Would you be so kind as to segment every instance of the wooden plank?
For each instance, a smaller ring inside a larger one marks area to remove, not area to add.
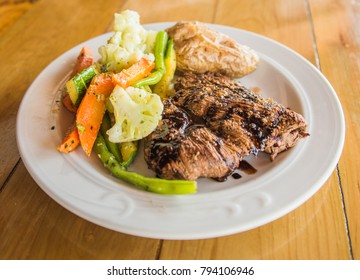
[[[141,17],[141,23],[167,22],[171,21],[190,20],[196,20],[206,22],[212,22],[215,11],[216,0],[186,0],[178,1],[156,0],[149,0],[145,1],[139,0],[133,0],[131,1],[127,1],[123,8],[137,11]]]
[[[310,5],[313,18],[321,67],[322,71],[329,80],[335,89],[343,107],[346,123],[346,137],[345,146],[339,164],[340,175],[345,204],[345,208],[348,220],[349,230],[354,259],[360,259],[360,221],[359,217],[360,209],[360,173],[359,175],[360,165],[359,157],[360,153],[359,143],[360,133],[360,101],[359,97],[360,87],[360,28],[360,3],[357,1],[340,1],[328,0],[314,1],[310,0]]]
[[[335,172],[318,193],[303,205],[294,211],[280,219],[269,224],[250,231],[226,237],[203,240],[187,241],[164,241],[160,257],[162,259],[178,258],[183,259],[350,259],[350,253],[337,176]],[[274,39],[292,48],[315,64],[315,54],[313,46],[311,25],[308,17],[306,1],[299,0],[295,1],[240,1],[235,0],[223,2],[219,0],[215,17],[215,23],[229,25],[259,33]]]
[[[313,63],[315,63],[315,57],[313,47],[311,28],[308,18],[306,8],[306,1],[302,0],[288,1],[275,0],[273,1],[244,1],[228,0],[225,4],[220,1],[215,16],[215,23],[236,27],[254,32],[275,40],[291,48],[305,57]]]
[[[109,230],[86,221],[73,214],[58,204],[40,189],[30,176],[22,163],[17,166],[14,175],[0,196],[0,259],[155,259],[159,244],[159,240],[142,238],[124,234]]]
[[[87,9],[79,9],[77,1],[62,1],[51,0],[36,2],[29,11],[19,19],[10,27],[0,34],[0,77],[6,77],[0,85],[0,140],[1,144],[0,155],[0,189],[19,158],[15,139],[16,113],[22,97],[31,83],[36,77],[51,61],[70,48],[86,40],[103,33],[112,21],[114,11],[120,10],[124,1],[86,1]],[[76,16],[71,12],[76,10]]]
[[[10,26],[26,12],[32,7],[30,1],[25,1],[20,3],[6,2],[0,3],[0,33],[5,30],[8,26]]]

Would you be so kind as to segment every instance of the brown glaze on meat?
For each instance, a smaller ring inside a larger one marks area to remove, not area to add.
[[[286,108],[282,105],[269,98],[264,98],[241,85],[237,82],[220,74],[211,73],[199,74],[188,72],[177,79],[175,86],[176,94],[173,99],[173,103],[178,106],[184,108],[196,116],[201,118],[212,131],[217,135],[238,146],[245,146],[255,154],[259,151],[264,151],[270,154],[272,159],[276,157],[278,153],[292,147],[302,138],[308,136],[306,120],[299,114]]]
[[[184,179],[193,180],[200,177],[214,178],[221,181],[233,173],[245,156],[263,151],[269,154],[273,160],[278,153],[292,147],[301,139],[308,135],[306,123],[302,116],[288,109],[271,99],[266,99],[252,92],[231,79],[219,74],[210,73],[198,74],[188,72],[177,78],[175,85],[176,94],[170,99],[164,101],[164,109],[162,118],[156,130],[145,139],[145,159],[149,167],[160,177],[170,179]]]
[[[151,169],[155,171],[158,176],[162,178],[173,179],[184,179],[193,180],[199,177],[204,177],[213,178],[220,181],[224,180],[228,176],[237,168],[239,162],[243,156],[244,151],[232,144],[217,136],[202,124],[197,122],[190,118],[186,112],[172,104],[170,100],[165,100],[164,105],[163,117],[156,130],[146,138],[144,149],[145,149],[145,159]]]

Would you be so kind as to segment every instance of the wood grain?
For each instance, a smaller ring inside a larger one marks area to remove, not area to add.
[[[314,63],[315,59],[312,37],[311,27],[307,13],[306,1],[302,0],[288,1],[284,0],[262,1],[247,1],[228,0],[224,1],[219,1],[215,16],[215,23],[237,27],[257,33],[280,42],[306,57],[309,60]]]
[[[146,23],[175,21],[188,20],[196,20],[206,22],[212,22],[214,14],[216,10],[216,0],[199,0],[195,1],[191,0],[176,1],[158,0],[149,0],[145,1],[137,0],[133,0],[131,1],[127,1],[123,8],[124,9],[129,9],[137,11],[141,17],[141,22],[145,24]]]
[[[0,2],[0,33],[5,30],[8,26],[10,26],[15,22],[25,13],[32,7],[31,1],[23,1],[19,2],[7,1],[3,1],[5,2]]]
[[[359,99],[360,87],[360,1],[345,1],[323,0],[321,1],[310,1],[318,50],[321,68],[323,72],[335,89],[343,107],[347,127],[345,147],[339,163],[339,169],[342,189],[345,201],[345,207],[348,223],[353,255],[354,259],[360,259],[360,220],[359,216],[360,210],[360,176],[359,172],[360,168],[360,163],[359,159],[360,151],[359,145],[360,129],[360,99]]]

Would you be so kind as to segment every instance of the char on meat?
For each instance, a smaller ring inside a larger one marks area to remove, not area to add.
[[[187,113],[178,107],[173,105],[170,99],[164,101],[164,109],[162,118],[156,130],[145,139],[144,150],[145,160],[150,168],[155,171],[159,177],[169,179],[184,179],[193,180],[199,177],[207,177],[220,180],[229,176],[238,165],[243,156],[243,152],[248,152],[217,136],[209,129],[203,125],[198,123],[191,119]]]
[[[272,160],[281,152],[294,146],[301,139],[308,136],[306,122],[302,116],[269,98],[263,98],[231,79],[218,73],[208,73],[199,74],[191,72],[186,72],[176,80],[175,86],[176,95],[164,102],[164,110],[162,118],[156,130],[145,139],[145,159],[149,167],[160,177],[170,179],[186,179],[191,180],[201,177],[208,177],[220,180],[230,175],[239,165],[243,157],[262,151],[269,154]]]

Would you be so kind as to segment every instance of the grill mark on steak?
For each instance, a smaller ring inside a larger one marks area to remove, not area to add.
[[[169,179],[184,179],[193,180],[199,177],[208,177],[221,181],[225,180],[227,176],[231,175],[238,165],[243,156],[243,151],[234,145],[217,136],[202,124],[195,123],[186,112],[172,104],[171,100],[164,100],[164,107],[163,116],[156,130],[145,139],[144,150],[145,159],[150,169],[154,170],[159,177]]]
[[[186,72],[183,76],[178,78],[175,84],[176,95],[173,98],[173,102],[176,106],[183,107],[198,117],[203,118],[206,126],[219,136],[224,138],[236,145],[244,145],[251,150],[250,153],[257,154],[260,150],[270,154],[272,159],[276,157],[278,153],[293,146],[302,138],[308,136],[307,129],[307,125],[303,117],[299,114],[286,108],[282,105],[269,98],[264,98],[254,93],[250,90],[231,79],[218,73],[211,73],[197,74],[190,72]]]
[[[293,146],[302,138],[307,136],[307,125],[302,116],[288,109],[271,99],[266,99],[252,92],[238,83],[220,74],[211,73],[197,74],[188,72],[177,78],[175,85],[176,95],[170,99],[164,101],[164,109],[162,118],[156,130],[145,139],[144,154],[149,168],[155,171],[159,177],[169,179],[185,179],[192,180],[202,177],[214,178],[220,181],[224,180],[238,168],[242,159],[251,154],[256,155],[260,150],[270,154],[271,159],[275,158],[278,153]]]

